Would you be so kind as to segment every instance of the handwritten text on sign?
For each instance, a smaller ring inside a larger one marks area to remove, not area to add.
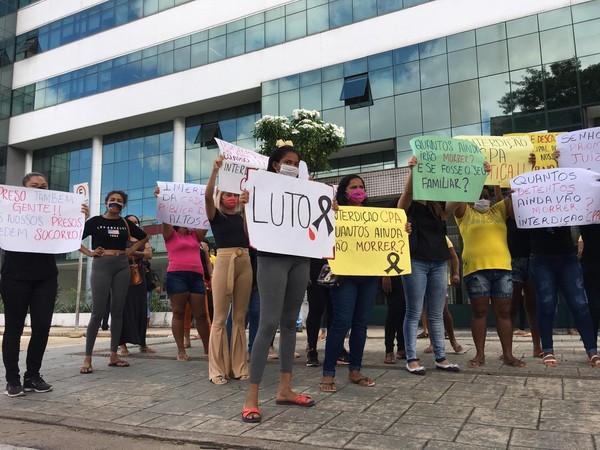
[[[267,170],[268,158],[254,151],[245,149],[220,139],[216,139],[220,152],[224,158],[223,165],[219,171],[218,188],[222,191],[234,193],[241,193],[241,184],[247,175],[248,168],[260,169]]]
[[[332,208],[333,188],[323,183],[294,178],[261,170],[249,170],[246,186],[250,196],[249,201],[245,207],[245,211],[250,241],[251,245],[260,251],[317,258],[327,258],[333,256],[335,216]]]
[[[479,199],[485,180],[487,176],[484,169],[484,156],[475,145],[467,141],[435,136],[425,136],[411,139],[410,144],[418,162],[417,166],[413,170],[413,198],[419,200],[434,200],[464,202],[473,202]]]
[[[573,168],[558,168],[526,173],[518,176],[511,180],[513,204],[517,226],[521,228],[538,228],[567,226],[600,223],[600,174],[583,169]]]
[[[600,172],[600,127],[596,127],[560,134],[557,138],[557,149],[560,153],[559,160],[559,167],[581,168],[590,170]]]
[[[84,199],[81,195],[65,192],[0,185],[0,248],[11,251],[53,254],[67,253],[79,249],[85,221],[81,208]]]
[[[499,185],[508,188],[510,179],[520,174],[531,170],[531,165],[529,162],[530,155],[533,151],[533,146],[529,138],[522,136],[458,136],[455,138],[467,140],[478,146],[484,155],[486,160],[490,165],[491,171],[485,183],[487,185]]]
[[[407,234],[405,230],[406,220],[405,210],[394,208],[377,208],[340,206],[336,214],[336,226],[335,259],[328,261],[334,274],[339,275],[385,276],[397,276],[411,273],[410,254]]]
[[[206,186],[186,183],[166,182],[159,181],[157,184],[159,186],[160,192],[157,198],[157,219],[163,223],[194,229],[209,229],[210,225],[206,214],[205,195]]]

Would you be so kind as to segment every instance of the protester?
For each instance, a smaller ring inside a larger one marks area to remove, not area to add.
[[[217,175],[223,163],[223,156],[219,156],[215,161],[205,192],[206,210],[215,239],[217,254],[215,261],[212,282],[214,313],[211,331],[209,359],[209,378],[214,384],[223,385],[230,378],[245,380],[249,377],[246,350],[245,320],[252,287],[252,270],[249,252],[249,242],[244,223],[244,217],[240,206],[238,194],[220,191],[215,192],[215,187]],[[226,321],[231,307],[233,323],[230,341],[227,336]]]
[[[126,344],[128,343],[140,346],[140,352],[145,353],[156,353],[153,349],[147,346],[146,338],[148,323],[148,295],[146,281],[144,261],[149,261],[152,257],[152,247],[147,241],[142,251],[137,251],[132,254],[131,262],[138,265],[140,273],[145,276],[141,276],[142,282],[138,285],[131,285],[129,286],[123,314],[123,325],[121,333],[120,346],[120,356],[129,356],[129,351]],[[128,220],[137,227],[139,227],[140,222],[137,216],[133,215],[129,215],[124,218]],[[135,241],[135,237],[127,244],[130,245]]]
[[[83,240],[88,236],[92,236],[92,251],[82,244],[80,251],[89,257],[93,257],[91,281],[92,301],[92,311],[86,334],[85,358],[80,370],[80,374],[89,374],[93,372],[92,363],[92,355],[95,342],[109,296],[111,300],[111,338],[109,367],[128,367],[129,363],[119,358],[117,354],[121,331],[123,326],[123,311],[131,278],[129,259],[137,251],[143,248],[148,240],[146,233],[129,221],[121,217],[121,213],[127,202],[127,194],[122,191],[110,191],[105,198],[106,210],[104,214],[93,217],[86,221],[83,236]],[[127,248],[127,243],[133,238],[138,239]]]
[[[306,407],[314,406],[314,401],[310,396],[294,392],[291,387],[292,372],[296,339],[295,325],[309,279],[309,258],[264,252],[259,252],[257,260],[258,271],[257,279],[260,296],[260,314],[259,327],[251,355],[250,381],[241,417],[244,422],[256,423],[261,421],[262,415],[258,406],[259,388],[264,372],[271,340],[279,325],[280,329],[279,351],[280,355],[280,375],[276,398],[276,404],[291,404]],[[278,141],[277,147],[272,153],[268,162],[268,171],[278,173],[283,176],[298,177],[300,156],[288,142]],[[251,197],[246,190],[242,196],[242,202],[247,203]]]
[[[306,367],[317,367],[321,365],[318,358],[317,344],[319,332],[326,311],[331,311],[331,304],[330,289],[320,285],[316,282],[323,267],[327,261],[323,259],[318,259],[314,258],[310,260],[310,269],[309,284],[307,290],[307,298],[309,307],[306,322],[307,348]],[[332,315],[329,312],[327,319]],[[329,328],[329,323],[326,327]]]
[[[405,189],[398,202],[398,207],[404,209],[414,230],[410,237],[410,246],[412,273],[403,277],[406,305],[406,314],[404,322],[404,336],[407,362],[405,367],[410,374],[425,375],[425,370],[417,356],[416,349],[418,323],[425,302],[428,312],[429,330],[435,358],[435,367],[440,370],[455,372],[459,370],[459,366],[448,361],[445,352],[443,314],[447,291],[449,250],[446,239],[446,216],[443,206],[438,202],[413,201],[412,190],[412,171],[417,162],[416,156],[409,160],[410,170]]]
[[[384,364],[395,364],[397,359],[399,360],[406,359],[406,355],[403,331],[403,324],[405,319],[406,309],[406,305],[403,285],[401,276],[391,277],[382,277],[382,290],[386,298],[387,310],[384,335],[385,339],[385,353]],[[397,352],[394,355],[394,339],[396,343]]]
[[[454,213],[464,243],[463,254],[463,274],[472,307],[472,334],[476,349],[476,355],[469,362],[470,367],[478,367],[485,364],[485,344],[487,329],[487,316],[490,300],[496,317],[496,327],[502,348],[504,364],[515,367],[524,367],[525,363],[514,356],[512,352],[513,337],[511,315],[512,282],[511,273],[511,256],[508,248],[506,223],[508,216],[512,214],[512,203],[510,197],[499,201],[492,205],[489,190],[484,187],[479,200],[473,204],[453,203],[448,205],[448,210]],[[489,171],[489,166],[486,162],[486,171]]]
[[[600,323],[600,225],[588,225],[579,227],[581,234],[581,263],[583,271],[584,283],[593,326],[593,335],[597,336]]]
[[[57,277],[58,273],[54,254],[49,254],[5,251],[1,272],[0,292],[4,306],[5,325],[2,343],[2,354],[7,384],[5,394],[10,397],[17,397],[32,391],[40,393],[52,391],[52,386],[45,381],[40,374],[40,370],[48,339],[58,287]],[[20,342],[28,312],[31,318],[31,337],[28,345],[26,363],[27,368],[22,385],[21,383],[19,365]],[[47,176],[36,172],[30,172],[23,178],[22,185],[27,188],[48,190]],[[87,205],[83,204],[81,211],[87,217],[89,211]]]

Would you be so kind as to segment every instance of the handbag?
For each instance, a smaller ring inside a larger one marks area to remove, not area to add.
[[[130,285],[135,286],[142,284],[143,280],[142,274],[140,269],[140,265],[132,258],[129,258],[130,280]],[[127,229],[128,235],[128,242],[131,242],[131,235],[129,226],[126,219],[123,219],[125,223]]]
[[[323,287],[330,288],[339,286],[339,279],[337,275],[333,274],[329,265],[329,264],[325,263],[321,269],[316,281],[317,284]]]

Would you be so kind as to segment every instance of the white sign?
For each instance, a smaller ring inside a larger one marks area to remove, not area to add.
[[[558,159],[560,167],[581,168],[600,172],[600,127],[596,127],[559,134],[556,139],[556,147],[560,154]]]
[[[84,202],[89,205],[89,184],[86,182],[82,183],[73,185],[73,192],[77,194],[82,195],[84,198]]]
[[[0,248],[10,251],[52,254],[58,254],[72,252],[80,248],[85,221],[85,217],[81,210],[81,206],[84,201],[83,197],[78,194],[41,189],[28,188],[0,185]]]
[[[267,170],[269,158],[254,151],[246,149],[222,140],[215,139],[224,158],[223,165],[219,171],[219,175],[217,187],[221,191],[240,194],[242,181],[247,177],[248,168]]]
[[[260,251],[317,258],[332,258],[335,241],[335,215],[332,208],[333,188],[325,184],[291,177],[261,170],[249,170],[246,188],[249,193],[249,202],[245,207],[246,218],[251,245]]]
[[[579,168],[557,168],[525,173],[516,177],[511,180],[513,207],[518,228],[535,228],[556,227],[600,223],[600,174]]]
[[[158,181],[157,184],[160,190],[157,200],[157,220],[170,225],[186,227],[192,229],[209,229],[210,226],[206,212],[205,195],[206,186],[196,184]]]

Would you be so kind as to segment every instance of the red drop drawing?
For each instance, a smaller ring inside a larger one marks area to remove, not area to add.
[[[313,241],[316,239],[316,235],[314,231],[313,232],[312,227],[308,229],[309,234],[309,238],[312,242]]]

